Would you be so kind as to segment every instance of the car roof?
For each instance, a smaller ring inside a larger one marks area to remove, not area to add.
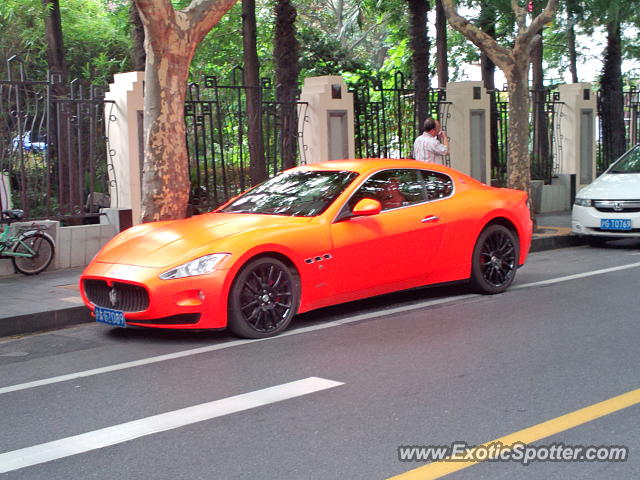
[[[303,170],[314,170],[318,171],[325,170],[341,170],[352,171],[364,174],[381,169],[398,168],[408,168],[427,169],[449,174],[460,173],[448,167],[433,163],[407,159],[390,159],[366,158],[364,159],[354,159],[336,160],[315,164],[304,165],[296,168]]]

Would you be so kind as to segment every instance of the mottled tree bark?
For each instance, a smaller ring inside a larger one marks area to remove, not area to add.
[[[624,118],[624,108],[623,87],[621,67],[622,63],[621,40],[621,21],[612,20],[607,25],[607,45],[604,56],[604,64],[600,83],[601,107],[600,111],[602,124],[603,144],[605,148],[605,165],[607,166],[623,154],[626,148],[626,142]]]
[[[415,92],[416,116],[416,134],[422,133],[423,127],[424,120],[429,116],[428,105],[428,96],[430,84],[429,71],[429,42],[427,34],[427,13],[429,9],[429,5],[427,0],[408,0],[410,16],[410,45],[412,53],[412,73]]]
[[[242,0],[244,75],[244,81],[246,89],[246,94],[248,125],[248,136],[250,159],[249,173],[252,184],[260,183],[267,178],[262,130],[261,104],[262,100],[260,82],[259,64],[256,41],[256,29],[255,0]]]
[[[298,67],[299,47],[296,37],[295,21],[297,16],[297,11],[289,0],[278,0],[275,6],[274,56],[276,63],[276,100],[280,111],[281,129],[281,145],[282,165],[284,169],[290,168],[296,165],[297,139],[297,121],[296,100],[297,96],[299,65]]]
[[[543,12],[539,15],[527,26],[525,9],[514,0],[512,2],[518,27],[518,31],[513,48],[509,49],[501,46],[490,36],[458,14],[452,0],[443,0],[443,5],[450,24],[483,51],[503,72],[507,80],[509,99],[509,131],[508,146],[509,150],[507,183],[509,187],[526,191],[530,191],[530,159],[528,150],[529,126],[528,117],[529,107],[528,72],[532,48],[537,40],[536,35],[551,19],[556,9],[558,0],[549,0]]]
[[[195,0],[184,10],[176,11],[168,0],[135,0],[145,29],[145,46],[146,54],[144,113],[144,149],[142,221],[151,221],[184,218],[186,214],[190,186],[184,122],[184,107],[189,67],[196,47],[201,40],[235,2],[235,0]]]
[[[447,22],[445,13],[442,4],[442,0],[436,0],[436,35],[437,57],[437,65],[438,83],[440,88],[445,88],[449,80],[447,45]]]

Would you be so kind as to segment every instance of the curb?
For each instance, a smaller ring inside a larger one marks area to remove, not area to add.
[[[90,323],[94,321],[88,309],[84,306],[72,307],[0,319],[0,337],[5,337],[36,333],[63,328],[84,323]],[[585,240],[575,235],[552,235],[532,239],[530,252],[538,252],[581,245],[585,244]]]
[[[92,322],[93,320],[88,309],[84,306],[73,307],[35,313],[0,319],[0,337],[4,337],[34,333],[58,329],[83,323]]]
[[[537,252],[583,245],[587,243],[585,239],[575,235],[554,235],[556,236],[551,236],[536,238],[532,239],[530,252]]]

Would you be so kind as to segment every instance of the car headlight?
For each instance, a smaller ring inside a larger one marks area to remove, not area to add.
[[[578,206],[589,207],[593,206],[592,205],[592,201],[591,199],[581,198],[575,198],[574,204]]]
[[[222,261],[230,255],[225,253],[223,254],[209,254],[171,269],[159,275],[159,278],[165,280],[181,278],[207,274],[213,272]]]

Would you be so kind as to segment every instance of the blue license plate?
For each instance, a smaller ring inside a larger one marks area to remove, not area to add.
[[[604,230],[627,231],[632,229],[631,219],[601,219],[600,229]]]
[[[126,328],[126,324],[124,314],[122,311],[115,310],[99,307],[96,306],[94,312],[96,321],[102,323],[109,325]]]

